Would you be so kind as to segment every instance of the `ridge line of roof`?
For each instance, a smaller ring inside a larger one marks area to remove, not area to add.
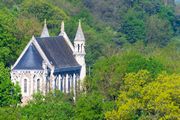
[[[63,67],[57,68],[59,69],[68,68],[72,68],[81,67],[83,66],[79,65],[77,66],[73,66]],[[55,68],[56,70],[56,67]]]
[[[60,37],[65,38],[62,36],[51,36],[47,37],[34,37],[40,39],[51,38],[55,38]]]

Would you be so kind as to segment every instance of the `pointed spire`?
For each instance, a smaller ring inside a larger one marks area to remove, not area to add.
[[[35,36],[33,35],[31,39],[34,40],[35,40]]]
[[[62,21],[61,24],[61,31],[59,35],[60,36],[64,36],[62,35],[67,34],[65,32],[65,28],[64,21]]]
[[[41,34],[41,37],[49,37],[49,34],[46,22],[46,18],[44,21],[44,25],[43,30]]]
[[[75,41],[84,41],[85,39],[84,34],[82,30],[81,23],[80,19],[79,22],[79,23],[78,27],[75,38]]]
[[[65,32],[64,21],[62,21],[61,26],[61,33]]]

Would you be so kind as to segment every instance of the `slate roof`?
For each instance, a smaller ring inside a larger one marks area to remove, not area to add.
[[[39,38],[41,37],[36,38],[37,41],[43,51],[48,59],[55,67],[55,71],[58,70],[64,70],[62,71],[71,70],[79,70],[81,67],[77,62],[74,57],[73,52],[69,46],[66,42],[64,38],[65,37],[59,36],[55,36],[57,37],[47,37]]]
[[[33,69],[37,70],[41,70],[43,69],[42,66],[42,62],[43,60],[41,56],[33,44],[31,44],[23,56],[18,63],[14,68],[14,70],[22,70],[20,69],[25,70],[35,70]]]

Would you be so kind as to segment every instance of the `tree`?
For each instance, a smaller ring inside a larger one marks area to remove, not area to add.
[[[45,96],[39,93],[34,96],[34,98],[29,104],[22,108],[21,112],[22,116],[23,116],[27,119],[45,119],[62,120],[71,120],[74,115],[74,111],[73,107],[72,100],[70,100],[67,96],[62,94],[62,93],[58,91],[54,91],[56,92],[50,93]]]
[[[164,64],[165,67],[169,69],[167,70],[171,73],[179,73],[180,71],[180,63],[178,62],[180,59],[180,55],[179,57],[180,51],[179,46],[180,44],[179,37],[174,37],[176,38],[173,38],[169,44],[165,47],[161,48],[159,48],[153,51],[152,56],[154,56],[154,58],[155,58],[163,64]]]
[[[0,61],[4,63],[5,63],[6,66],[10,66],[12,64],[16,57],[17,56],[16,51],[17,42],[15,37],[14,37],[10,34],[7,32],[2,30],[0,25],[0,33],[1,31],[0,38]]]
[[[165,74],[160,74],[158,78],[155,79],[151,78],[150,73],[147,71],[140,71],[137,73],[130,73],[125,76],[124,81],[124,86],[120,91],[120,93],[117,102],[117,109],[114,110],[106,113],[106,117],[108,120],[127,119],[177,119],[180,117],[179,115],[180,111],[179,108],[180,102],[179,104],[180,97],[179,99],[178,94],[180,94],[179,86],[180,88],[180,76],[175,74],[171,75]]]
[[[19,16],[16,20],[17,33],[16,34],[16,39],[18,39],[20,43],[19,45],[19,49],[17,51],[18,55],[20,55],[24,48],[30,40],[33,35],[35,36],[39,36],[42,31],[42,25],[38,20],[38,19],[31,15],[19,15]]]
[[[15,18],[12,13],[8,10],[6,9],[2,9],[4,10],[0,10],[0,34],[1,32],[0,37],[0,62],[3,62],[6,66],[10,66],[13,62],[15,59],[17,55],[17,50],[19,41],[15,38],[15,33],[16,33],[14,29],[12,29],[12,26],[15,26]]]
[[[110,110],[114,107],[114,104],[113,103],[109,101],[105,101],[103,96],[96,92],[92,92],[94,93],[82,94],[82,95],[78,97],[75,108],[75,114],[74,119],[77,120],[103,120],[105,116],[104,117],[104,112]]]
[[[12,107],[0,107],[0,115],[1,113],[0,118],[2,120],[6,119],[9,120],[18,120],[16,119],[22,120],[23,118],[23,116],[21,114],[21,108],[19,107],[14,107],[10,106]]]
[[[138,0],[138,6],[139,6],[149,15],[153,15],[159,13],[161,9],[164,5],[162,1],[160,0]]]
[[[137,53],[133,53],[133,51],[128,52],[125,52],[120,55],[118,55],[107,58],[102,59],[97,62],[96,63],[93,67],[92,77],[86,81],[88,82],[87,87],[88,91],[98,91],[109,100],[115,100],[117,97],[119,93],[118,90],[122,87],[123,83],[123,79],[122,79],[125,75],[127,73],[133,72],[137,72],[140,70],[146,70],[150,71],[151,76],[155,78],[160,73],[165,70],[166,70],[163,65],[158,61],[156,59],[150,58],[145,58],[139,54]]]
[[[127,12],[127,13],[124,17],[123,21],[119,30],[119,32],[121,32],[125,34],[127,38],[127,39],[130,43],[134,43],[138,40],[143,40],[145,35],[144,31],[145,29],[145,27],[142,15],[141,16],[142,12],[135,12],[135,10],[133,9],[129,9]]]
[[[54,35],[55,34],[59,34],[60,30],[59,32],[60,28],[59,27],[62,20],[67,20],[69,18],[67,14],[60,8],[54,5],[54,6],[47,1],[41,0],[25,0],[22,4],[22,13],[25,14],[30,14],[34,16],[36,19],[37,17],[39,21],[43,22],[45,18],[46,19],[47,19],[48,26],[50,31],[52,30],[52,34]]]
[[[9,75],[10,77],[9,72],[9,70],[5,68],[5,67],[1,62],[0,65],[0,107],[14,105],[18,105],[16,104],[20,103],[21,97],[20,91],[20,87],[18,85],[14,85],[11,81]]]
[[[157,16],[152,16],[148,17],[148,18],[146,22],[146,39],[145,43],[147,44],[148,43],[154,43],[160,46],[164,46],[167,45],[171,37],[172,37],[173,31],[171,27],[171,25],[169,21],[165,20],[162,19]]]
[[[7,8],[11,9],[18,6],[21,2],[22,3],[23,0],[7,0],[9,1],[4,0],[0,0],[0,6],[5,7],[9,7]]]
[[[113,27],[117,28],[118,24],[120,23],[122,14],[124,14],[125,10],[126,10],[128,5],[126,3],[127,0],[115,0],[111,1],[109,0],[110,1],[104,0],[84,0],[83,2],[86,7],[90,10],[93,15],[94,16],[100,21],[102,21],[109,25],[113,26]]]
[[[161,72],[166,70],[163,64],[161,63],[157,60],[152,58],[147,58],[149,59],[145,58],[141,57],[143,56],[136,55],[138,56],[134,56],[134,58],[130,59],[128,63],[127,70],[126,72],[129,73],[134,72],[138,72],[140,70],[145,70],[149,71],[152,77],[154,78],[158,76],[158,74],[162,73]]]

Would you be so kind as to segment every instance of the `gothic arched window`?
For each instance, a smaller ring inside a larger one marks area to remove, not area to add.
[[[24,93],[27,93],[27,79],[24,79]]]
[[[37,91],[40,91],[40,79],[37,79]]]

